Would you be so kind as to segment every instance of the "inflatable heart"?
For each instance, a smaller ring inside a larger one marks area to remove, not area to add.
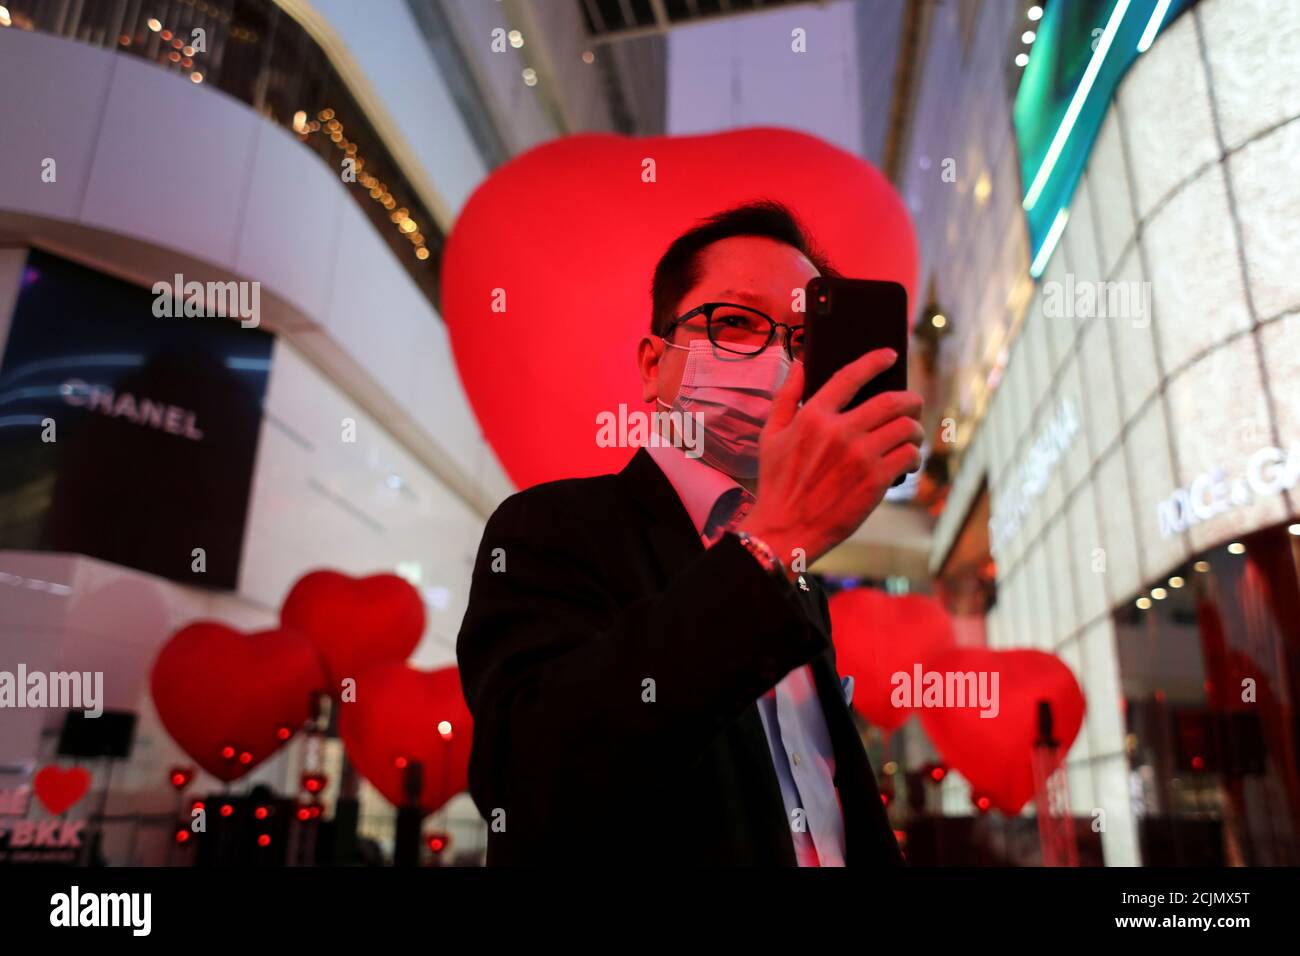
[[[54,766],[46,766],[34,776],[33,789],[38,799],[51,815],[58,816],[63,814],[83,797],[90,785],[91,776],[83,767],[65,769]]]
[[[417,804],[426,813],[431,813],[468,786],[468,764],[472,738],[472,721],[463,697],[457,668],[451,667],[429,672],[415,670],[403,663],[387,662],[369,669],[358,680],[356,701],[340,703],[339,734],[356,769],[395,806],[405,805],[404,780],[410,762],[421,763],[422,784]]]
[[[409,582],[393,574],[380,574],[363,578],[355,578],[336,572],[323,570],[307,574],[298,580],[284,601],[281,612],[281,626],[298,631],[310,639],[322,656],[334,696],[338,697],[342,680],[355,678],[375,664],[390,661],[403,662],[420,642],[425,626],[425,607],[419,594]]]
[[[1085,710],[1085,700],[1078,683],[1068,666],[1055,656],[1038,650],[993,651],[982,649],[953,649],[934,658],[929,669],[941,673],[997,674],[997,716],[982,717],[979,706],[923,707],[919,717],[932,743],[948,764],[961,772],[975,791],[988,798],[992,806],[1008,815],[1018,813],[1034,795],[1033,746],[1038,736],[1038,701],[1051,702],[1054,737],[1059,741],[1058,764],[1064,761],[1078,733]]]
[[[179,746],[206,771],[225,782],[237,779],[258,765],[283,745],[313,714],[313,695],[324,690],[327,682],[314,646],[304,635],[281,629],[244,634],[217,622],[197,622],[179,630],[160,651],[151,674],[151,688],[155,707],[166,729]]]
[[[634,347],[648,329],[652,307],[648,291],[654,266],[671,241],[702,218],[740,203],[765,198],[783,202],[796,212],[839,271],[846,276],[895,280],[904,285],[914,306],[918,261],[917,245],[907,209],[886,178],[866,161],[808,134],[782,129],[749,129],[701,136],[633,138],[604,134],[583,134],[550,141],[511,160],[488,176],[466,203],[446,244],[442,261],[441,304],[461,378],[480,424],[511,479],[521,488],[549,479],[607,473],[619,469],[630,454],[626,448],[600,448],[595,441],[598,413],[651,407],[641,402]]]
[[[896,706],[891,699],[893,675],[901,671],[910,674],[918,662],[925,669],[934,656],[952,647],[955,640],[951,619],[942,604],[932,597],[915,594],[893,596],[872,588],[861,587],[836,593],[828,600],[837,668],[840,674],[854,676],[854,690],[851,706],[868,722],[887,732],[895,730],[907,720],[914,708]]]

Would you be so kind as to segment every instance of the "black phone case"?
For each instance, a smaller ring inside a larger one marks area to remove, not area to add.
[[[870,351],[889,347],[899,353],[895,364],[863,387],[844,408],[852,408],[883,392],[907,390],[907,354],[909,335],[907,296],[904,287],[893,281],[814,277],[807,285],[804,353],[805,379],[803,400],[807,400],[841,368]],[[896,487],[906,479],[904,474],[893,483]]]

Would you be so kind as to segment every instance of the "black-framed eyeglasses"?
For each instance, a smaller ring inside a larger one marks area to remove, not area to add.
[[[774,341],[778,328],[784,330],[783,347],[791,359],[802,359],[805,329],[802,325],[792,326],[777,322],[757,309],[726,302],[707,302],[670,321],[663,337],[667,340],[676,328],[698,315],[704,315],[706,322],[706,331],[709,341],[718,349],[735,354],[753,355],[763,351]]]

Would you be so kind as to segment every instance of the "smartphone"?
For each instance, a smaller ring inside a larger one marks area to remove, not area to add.
[[[852,408],[883,392],[907,390],[907,351],[909,336],[907,293],[902,285],[893,281],[854,279],[819,276],[807,282],[803,359],[805,378],[803,400],[807,400],[840,369],[868,352],[884,348],[891,348],[899,355],[894,365],[864,385],[844,408]],[[894,481],[895,485],[903,483],[905,475]]]

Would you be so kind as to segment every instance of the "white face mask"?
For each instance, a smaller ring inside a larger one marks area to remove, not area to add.
[[[691,341],[689,348],[665,342],[666,347],[689,351],[677,396],[671,405],[658,401],[665,407],[685,415],[700,415],[703,423],[703,445],[701,456],[705,462],[733,478],[750,479],[758,475],[758,438],[769,415],[774,397],[789,372],[791,361],[785,350],[776,345],[752,356],[736,355],[716,349],[707,338]]]

